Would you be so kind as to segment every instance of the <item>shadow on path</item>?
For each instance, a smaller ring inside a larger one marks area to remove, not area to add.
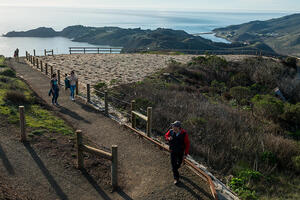
[[[91,124],[91,122],[85,119],[79,115],[75,112],[72,111],[62,106],[59,107],[61,113],[66,114],[64,115],[68,115],[73,118],[77,120],[84,121],[86,123]]]
[[[85,169],[82,169],[81,171],[83,175],[94,188],[98,193],[104,200],[112,200],[100,187],[94,179],[90,175]]]
[[[101,197],[102,198],[105,200],[112,200],[100,187],[96,181],[95,181],[93,177],[91,177],[89,173],[84,169],[81,170],[81,171],[83,175],[94,188],[98,193]],[[116,192],[125,200],[133,200],[132,198],[127,195],[124,191],[119,188],[118,189]]]
[[[2,160],[2,162],[4,166],[10,175],[14,175],[15,173],[13,167],[7,157],[0,143],[0,157]]]
[[[53,177],[45,166],[43,162],[39,157],[35,151],[30,145],[29,143],[24,143],[24,145],[29,153],[40,169],[52,187],[55,191],[59,198],[63,200],[68,200],[68,198],[67,196],[62,190]]]
[[[201,199],[201,195],[200,197],[194,190],[196,190],[197,191],[200,193],[204,194],[207,197],[212,200],[214,200],[214,199],[211,194],[206,192],[206,191],[201,188],[196,184],[188,178],[183,176],[180,177],[182,181],[179,182],[178,187],[180,187],[184,189],[194,196],[195,198],[200,199]],[[193,190],[191,187],[190,188],[187,184],[183,183],[185,182],[189,184],[195,189]]]
[[[120,189],[116,192],[125,200],[134,200],[126,194],[123,190]]]

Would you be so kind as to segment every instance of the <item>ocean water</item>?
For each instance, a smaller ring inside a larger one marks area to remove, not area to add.
[[[65,8],[15,7],[8,7],[0,6],[0,35],[4,34],[10,31],[24,31],[39,27],[51,27],[58,31],[70,25],[79,25],[99,27],[108,26],[115,26],[125,28],[139,28],[146,29],[167,28],[185,31],[192,34],[209,32],[215,28],[224,27],[230,25],[243,23],[255,20],[267,20],[273,18],[281,17],[292,13],[260,12],[218,12],[198,11],[200,12],[168,11],[140,10],[95,9],[91,8]],[[25,51],[32,52],[35,48],[38,55],[42,55],[44,49],[53,49],[55,54],[59,54],[68,53],[68,47],[73,46],[95,46],[90,44],[74,42],[68,39],[59,37],[53,38],[10,38],[0,37],[0,55],[11,56],[16,48],[20,48],[20,55],[25,55]],[[212,34],[203,34],[201,36],[214,41],[223,42],[227,42],[226,40],[216,37]]]

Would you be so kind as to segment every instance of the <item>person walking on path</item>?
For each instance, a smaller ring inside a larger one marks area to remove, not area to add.
[[[70,85],[70,92],[71,92],[70,94],[70,98],[73,102],[75,100],[74,96],[74,92],[76,88],[76,83],[78,79],[77,78],[75,75],[75,72],[73,71],[71,71],[71,74],[68,78]]]
[[[65,81],[64,79],[65,86],[65,90],[69,89],[70,87],[70,82],[68,78],[68,74],[65,74]]]
[[[51,75],[53,76],[52,77],[50,83],[50,88],[51,86],[49,93],[49,97],[52,93],[52,103],[53,105],[56,104],[54,105],[59,106],[58,102],[57,101],[59,94],[59,90],[58,81],[55,73]]]
[[[165,138],[169,143],[171,154],[170,159],[171,157],[171,162],[174,179],[174,185],[178,184],[179,180],[179,174],[178,170],[180,167],[183,160],[189,153],[190,144],[187,132],[182,128],[181,127],[181,123],[180,121],[176,121],[170,125],[173,127],[165,134]]]

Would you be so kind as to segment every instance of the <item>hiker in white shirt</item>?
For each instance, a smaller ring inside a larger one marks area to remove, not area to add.
[[[71,91],[70,95],[70,99],[73,101],[75,100],[74,97],[74,92],[76,88],[76,83],[78,79],[77,78],[75,75],[75,72],[73,71],[71,71],[71,74],[68,78],[68,79],[70,83],[70,91]]]

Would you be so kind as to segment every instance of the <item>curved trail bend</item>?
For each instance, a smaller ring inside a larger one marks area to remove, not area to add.
[[[124,130],[118,123],[106,117],[85,105],[85,104],[79,101],[72,102],[67,94],[62,87],[60,91],[60,96],[58,100],[60,107],[54,107],[54,110],[57,112],[77,129],[82,130],[84,135],[98,145],[108,147],[115,144],[118,145],[118,153],[120,177],[120,187],[125,194],[122,199],[190,199],[212,199],[209,187],[206,182],[191,172],[187,167],[183,166],[180,170],[183,177],[181,183],[177,186],[173,185],[173,181],[171,167],[168,153],[164,152],[149,142],[140,138],[133,134],[128,130]],[[20,64],[13,61],[9,61],[9,66],[15,69],[18,76],[22,77],[43,100],[50,104],[51,100],[48,94],[50,80],[39,71],[35,70],[25,63],[24,59],[20,59]],[[65,192],[68,188],[63,188]]]

